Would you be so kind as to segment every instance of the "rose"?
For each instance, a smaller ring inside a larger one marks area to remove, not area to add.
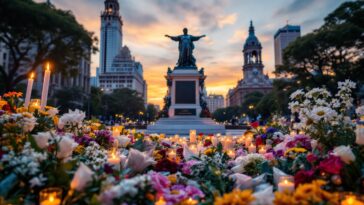
[[[302,170],[298,171],[294,176],[294,180],[296,188],[299,184],[307,183],[310,183],[314,178],[314,171],[312,170]]]
[[[146,168],[151,165],[155,164],[155,162],[153,158],[149,156],[148,155],[147,153],[138,151],[139,150],[134,149],[130,149],[126,164],[126,167],[130,168],[134,171],[137,172],[141,172]]]
[[[340,172],[344,165],[343,161],[339,157],[332,155],[330,155],[329,158],[325,159],[326,160],[321,161],[318,167],[318,169],[322,170],[323,171],[327,172],[331,174],[340,174]]]
[[[71,156],[73,151],[78,145],[72,137],[68,135],[66,135],[58,138],[60,138],[60,140],[58,143],[58,145],[57,158],[62,159],[66,159]]]
[[[346,146],[342,145],[337,147],[333,150],[333,154],[336,156],[341,157],[339,158],[347,164],[351,164],[350,163],[355,161],[356,158],[351,149],[350,146]]]
[[[51,137],[51,136],[50,132],[40,132],[33,136],[33,137],[36,142],[37,146],[42,149],[46,148],[48,145],[48,141]]]
[[[73,189],[76,190],[80,192],[83,191],[87,184],[92,181],[92,177],[94,173],[93,174],[92,170],[82,163],[81,163],[74,175],[70,185],[72,190]]]

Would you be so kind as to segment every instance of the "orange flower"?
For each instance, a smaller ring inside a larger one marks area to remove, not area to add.
[[[8,92],[3,95],[5,97],[10,97],[8,98],[15,97],[19,97],[17,98],[22,97],[23,93],[22,95],[22,92]]]

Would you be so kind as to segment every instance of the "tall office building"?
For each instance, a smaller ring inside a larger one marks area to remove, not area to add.
[[[272,82],[269,78],[269,76],[264,74],[263,71],[264,67],[262,59],[262,47],[260,42],[256,36],[254,27],[252,22],[250,22],[249,35],[244,44],[243,49],[244,64],[243,67],[243,79],[239,80],[235,88],[229,90],[228,94],[228,98],[229,106],[240,106],[244,100],[245,95],[254,92],[260,92],[264,94],[268,93],[273,89]]]
[[[146,101],[147,97],[147,84],[143,77],[143,68],[141,63],[135,60],[135,59],[131,54],[130,50],[127,46],[123,46],[123,30],[122,32],[123,22],[121,16],[119,13],[119,4],[117,0],[104,0],[105,8],[101,15],[100,43],[100,65],[97,72],[98,83],[93,82],[101,87],[104,91],[109,92],[115,89],[127,88],[136,90],[142,98]]]
[[[224,100],[224,99],[223,95],[219,95],[211,94],[207,96],[206,101],[208,107],[210,112],[212,113],[218,109],[221,108],[223,108],[225,103]]]
[[[275,33],[274,38],[274,46],[275,62],[275,66],[278,66],[283,64],[283,50],[293,41],[297,38],[300,37],[300,30],[301,32],[300,26],[294,25],[288,25],[287,23],[287,25],[281,28]]]

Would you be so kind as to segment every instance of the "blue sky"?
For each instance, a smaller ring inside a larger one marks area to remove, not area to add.
[[[242,78],[242,67],[243,59],[241,50],[248,33],[249,20],[253,21],[255,27],[256,35],[262,44],[263,48],[263,62],[265,66],[265,72],[271,75],[274,69],[273,34],[287,23],[301,26],[301,31],[303,35],[319,27],[323,22],[323,18],[345,1],[341,0],[119,0],[123,22],[124,44],[128,46],[135,58],[143,64],[144,70],[144,76],[148,84],[148,101],[152,103],[161,104],[166,91],[164,76],[168,66],[173,67],[177,59],[177,44],[164,37],[165,34],[178,35],[184,27],[189,28],[191,34],[199,35],[204,33],[208,37],[195,43],[196,48],[194,52],[199,67],[204,67],[207,76],[206,85],[209,93],[221,94],[225,95],[229,89],[235,86],[237,81]],[[72,11],[80,23],[84,24],[85,28],[99,36],[100,20],[100,13],[104,7],[103,0],[50,0],[56,7]],[[99,63],[99,55],[92,55],[92,74]],[[40,2],[45,0],[35,0]]]

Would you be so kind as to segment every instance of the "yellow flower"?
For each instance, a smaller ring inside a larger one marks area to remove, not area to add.
[[[177,177],[174,173],[173,175],[169,175],[168,178],[171,183],[174,184],[177,182]]]
[[[79,145],[75,148],[74,152],[78,154],[79,154],[83,153],[85,149],[84,146],[80,145]]]
[[[23,111],[22,116],[27,118],[31,118],[34,116],[30,113],[28,112],[24,112]]]
[[[27,108],[23,107],[18,108],[16,109],[16,113],[20,113],[27,112]],[[0,109],[2,107],[0,103]]]
[[[58,116],[54,116],[53,119],[53,123],[57,126],[59,121],[59,117]]]
[[[1,100],[0,101],[0,108],[1,110],[3,106],[7,104],[7,101]]]
[[[299,153],[304,153],[308,151],[304,148],[300,148],[294,147],[295,148],[290,148],[285,151],[285,156],[289,155],[291,153],[296,153],[294,154]]]
[[[249,205],[254,199],[253,195],[251,190],[242,190],[236,189],[232,191],[232,192],[224,194],[225,195],[215,198],[215,200],[214,205]]]
[[[205,155],[210,156],[214,153],[215,150],[211,147],[211,148],[206,149],[204,152]]]
[[[326,184],[326,182],[322,180],[316,180],[311,183],[307,184],[303,184],[298,187],[293,193],[287,192],[279,193],[281,192],[276,192],[274,201],[273,201],[275,205],[299,205],[320,204],[324,202],[330,202],[327,204],[334,205],[339,205],[339,197],[338,193],[331,193],[326,191],[322,189],[322,186]]]

